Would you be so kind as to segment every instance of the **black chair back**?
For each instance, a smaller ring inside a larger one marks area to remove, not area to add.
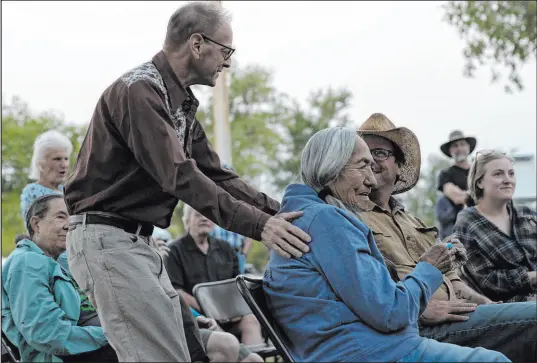
[[[278,328],[268,307],[263,289],[263,279],[247,277],[243,275],[238,275],[236,279],[237,286],[242,296],[259,322],[267,332],[272,342],[279,352],[282,359],[286,362],[294,363],[295,362],[281,338],[281,336],[278,332]]]
[[[4,362],[16,363],[20,361],[20,355],[18,349],[12,344],[2,330],[1,339],[1,361]]]

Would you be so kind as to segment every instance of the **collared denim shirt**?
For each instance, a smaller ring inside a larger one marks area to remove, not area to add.
[[[293,184],[285,190],[281,212],[303,211],[303,216],[292,222],[311,236],[310,251],[299,258],[286,259],[271,251],[270,259],[265,272],[264,285],[267,301],[294,359],[307,362],[364,361],[396,361],[416,348],[424,338],[419,337],[417,321],[432,295],[442,283],[442,273],[429,263],[419,262],[413,272],[397,283],[393,281],[368,227],[350,213],[339,208],[324,203],[313,189],[305,185]]]
[[[21,240],[2,266],[2,329],[10,341],[19,348],[22,362],[62,362],[57,356],[70,355],[96,350],[107,344],[102,327],[78,327],[77,323],[80,315],[80,297],[71,280],[57,261],[45,255],[41,249],[33,242],[29,240]]]

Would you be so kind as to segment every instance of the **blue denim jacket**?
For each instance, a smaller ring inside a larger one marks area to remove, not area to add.
[[[80,315],[80,297],[70,278],[55,260],[45,255],[41,249],[33,242],[29,240],[18,241],[17,247],[10,255],[2,266],[2,329],[10,341],[19,349],[21,356],[21,361],[30,362],[62,362],[57,356],[66,355],[71,355],[95,350],[107,344],[102,327],[78,327],[77,323]]]
[[[265,272],[264,288],[269,306],[285,338],[292,355],[296,361],[322,362],[349,361],[395,361],[409,353],[418,346],[423,339],[418,334],[417,321],[432,295],[442,284],[442,275],[439,270],[427,263],[420,262],[413,271],[400,282],[394,283],[368,227],[347,211],[324,203],[313,189],[304,185],[294,184],[287,187],[283,199],[281,212],[304,211],[303,216],[292,222],[311,236],[310,251],[299,258],[286,259],[271,251],[270,259]]]

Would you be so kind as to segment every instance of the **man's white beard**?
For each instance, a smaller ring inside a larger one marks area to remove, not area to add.
[[[453,158],[456,163],[459,163],[467,160],[468,156],[466,155],[455,155]]]

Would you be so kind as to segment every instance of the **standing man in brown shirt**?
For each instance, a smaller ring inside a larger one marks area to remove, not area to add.
[[[397,128],[385,115],[377,113],[372,115],[357,131],[368,145],[375,162],[372,167],[378,184],[370,195],[370,201],[360,205],[361,211],[358,216],[371,229],[376,243],[388,265],[393,267],[396,271],[393,277],[401,279],[415,268],[420,256],[436,243],[437,233],[436,227],[428,227],[423,222],[406,211],[403,206],[392,196],[412,189],[419,180],[421,159],[419,142],[412,131],[403,127]],[[501,352],[515,362],[535,361],[537,357],[535,337],[537,333],[536,305],[523,303],[511,304],[497,304],[472,289],[462,281],[454,270],[444,275],[444,283],[433,295],[427,307],[419,319],[421,336],[442,342],[473,347],[482,347]],[[462,249],[458,252],[465,253],[461,243],[456,240],[453,247]]]
[[[192,2],[178,9],[170,19],[163,49],[152,60],[126,73],[105,90],[98,102],[73,172],[65,187],[65,199],[71,216],[68,237],[69,266],[75,279],[96,306],[106,334],[120,361],[138,362],[143,361],[190,361],[182,321],[179,296],[171,284],[159,254],[150,246],[153,226],[168,228],[174,209],[180,199],[224,228],[261,241],[284,256],[299,256],[308,249],[309,236],[287,221],[299,217],[300,213],[276,215],[280,204],[241,181],[235,173],[221,168],[218,156],[213,150],[200,123],[195,118],[198,102],[190,89],[193,84],[214,86],[221,70],[230,66],[233,51],[230,20],[224,11],[207,2]]]

